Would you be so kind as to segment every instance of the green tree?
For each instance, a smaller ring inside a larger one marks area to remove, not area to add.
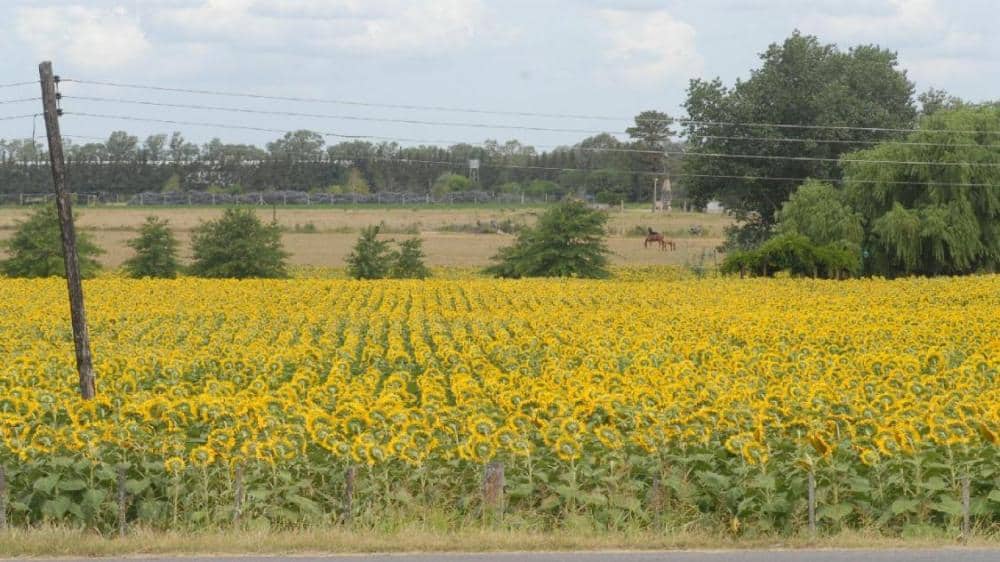
[[[784,204],[777,216],[777,225],[776,229],[779,234],[802,234],[814,244],[823,245],[841,241],[849,242],[859,249],[863,238],[863,230],[860,215],[852,209],[848,203],[844,192],[827,183],[814,180],[810,180],[799,187]]]
[[[363,228],[357,241],[351,252],[346,259],[349,276],[355,279],[381,279],[387,276],[392,266],[392,257],[389,250],[390,242],[385,240],[378,240],[380,226],[372,225]]]
[[[909,135],[906,144],[889,142],[845,156],[844,160],[846,189],[852,206],[860,212],[865,230],[864,247],[869,256],[866,265],[867,272],[888,276],[914,274],[926,275],[957,274],[1000,270],[1000,167],[1000,107],[985,105],[939,110],[921,119],[919,130]],[[892,165],[884,162],[929,162],[925,164]]]
[[[885,132],[869,130],[821,128],[846,125],[878,128],[911,128],[917,113],[912,102],[913,86],[898,65],[897,54],[871,45],[856,46],[845,52],[833,45],[821,44],[817,37],[795,33],[781,44],[772,44],[761,56],[761,66],[752,71],[750,78],[727,88],[720,80],[691,80],[685,105],[689,118],[684,133],[693,149],[684,157],[682,186],[699,207],[712,199],[720,199],[744,227],[767,235],[775,222],[777,212],[795,188],[795,183],[770,179],[730,179],[737,178],[840,178],[842,171],[836,160],[844,153],[868,147],[871,141],[886,140]],[[804,128],[740,125],[732,123],[762,123],[800,126]],[[758,156],[762,158],[701,156],[697,153]],[[791,143],[787,138],[812,139]],[[759,241],[759,236],[746,236],[748,240]],[[802,160],[802,156],[825,160]]]
[[[324,137],[318,133],[306,130],[299,130],[286,133],[282,138],[267,144],[267,149],[273,158],[295,162],[312,162],[320,160],[323,155]]]
[[[771,238],[754,250],[729,252],[721,265],[720,272],[724,274],[756,275],[771,276],[780,271],[787,271],[793,276],[805,276],[817,278],[840,278],[860,273],[861,263],[857,250],[841,241],[823,245],[814,244],[806,237],[797,233],[783,233]]]
[[[0,247],[7,251],[9,258],[0,263],[0,273],[10,277],[21,277],[34,278],[60,276],[65,277],[65,267],[59,219],[55,205],[46,205],[36,209],[26,220],[18,222],[16,230],[8,240],[0,242]],[[81,276],[85,278],[91,278],[101,269],[95,258],[103,252],[94,242],[88,233],[77,230],[76,245]]]
[[[470,179],[465,176],[458,174],[447,172],[440,175],[435,182],[433,186],[432,191],[435,197],[440,197],[446,194],[471,190],[473,185]]]
[[[368,194],[371,192],[368,184],[360,170],[356,168],[351,168],[348,174],[346,185],[346,192],[354,194]]]
[[[192,240],[193,262],[189,270],[195,276],[213,278],[287,278],[286,260],[289,254],[282,248],[280,227],[275,223],[263,224],[254,211],[249,209],[228,208],[221,218],[201,224],[193,232]]]
[[[627,154],[632,161],[626,168],[658,174],[668,174],[668,158],[666,152],[671,146],[671,137],[675,134],[670,125],[674,122],[665,112],[646,110],[634,117],[634,125],[625,131],[633,141],[629,148],[639,150],[643,152]],[[627,183],[632,189],[629,200],[646,200],[651,194],[651,177],[647,175],[637,175]],[[607,193],[602,197],[608,202],[618,201],[621,197],[613,193]],[[596,192],[600,198],[600,192]]]
[[[399,249],[391,252],[390,259],[389,277],[399,279],[423,279],[430,276],[430,272],[424,263],[425,255],[422,248],[422,240],[418,238],[411,238],[398,243]]]
[[[607,218],[605,213],[591,209],[579,201],[565,201],[551,208],[539,217],[538,222],[534,227],[522,230],[514,244],[501,249],[493,259],[498,263],[486,268],[486,273],[499,277],[566,277],[605,278],[609,276],[607,255],[610,253],[604,241]]]
[[[128,246],[135,250],[136,255],[125,262],[124,266],[130,276],[134,278],[175,278],[180,268],[177,255],[179,243],[170,230],[167,221],[154,216],[149,216],[141,228],[138,237],[129,241]]]

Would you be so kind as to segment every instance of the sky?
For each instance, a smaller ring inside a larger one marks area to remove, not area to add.
[[[351,135],[404,139],[406,145],[517,139],[540,148],[571,144],[601,130],[620,134],[634,115],[649,108],[680,116],[689,79],[719,77],[727,84],[747,76],[769,44],[782,41],[796,29],[842,47],[873,43],[895,51],[919,93],[932,86],[973,102],[1000,98],[1000,43],[993,38],[999,0],[216,0],[40,1],[0,0],[0,85],[37,79],[37,62],[48,59],[62,78],[379,104],[429,106],[492,111],[579,115],[589,118],[563,118],[235,98],[63,82],[63,131],[79,143],[122,129],[139,136],[177,130],[198,144],[219,136],[224,142],[266,144],[281,132],[223,128],[218,125],[285,130],[306,128],[326,132],[329,145]],[[41,102],[0,103],[0,139],[44,134],[42,120],[1,118],[38,111]],[[279,116],[77,99],[73,96],[271,111],[321,114],[325,117]],[[37,84],[0,90],[0,101],[37,96]],[[186,124],[153,123],[81,116],[75,112],[190,122]],[[434,123],[379,122],[370,119],[420,120]]]

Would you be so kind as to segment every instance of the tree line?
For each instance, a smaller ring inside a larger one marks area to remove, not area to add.
[[[66,139],[67,172],[73,191],[118,193],[207,191],[237,193],[279,190],[366,194],[376,192],[402,192],[440,196],[456,192],[478,190],[557,199],[569,194],[589,196],[603,202],[651,200],[652,180],[644,172],[667,172],[667,160],[632,150],[683,148],[670,140],[668,127],[640,122],[630,130],[631,140],[621,140],[609,134],[596,135],[571,146],[542,151],[516,140],[440,146],[405,146],[392,142],[348,141],[327,146],[323,135],[306,129],[290,132],[263,147],[244,144],[227,144],[216,138],[201,146],[186,140],[181,133],[151,135],[143,141],[124,131],[113,132],[106,141],[81,143]],[[29,139],[0,140],[0,193],[41,193],[50,190],[44,146]],[[469,179],[469,160],[480,160],[477,183]],[[670,118],[659,112],[643,112],[665,122]]]

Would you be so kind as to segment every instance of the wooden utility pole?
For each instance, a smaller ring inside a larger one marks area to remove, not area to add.
[[[46,61],[39,64],[39,69],[45,125],[46,125],[49,153],[59,219],[70,305],[72,325],[81,396],[85,399],[92,399],[95,395],[95,382],[85,310],[79,263],[70,197],[66,187],[65,165],[62,142],[58,119],[61,112],[58,108],[57,78],[53,73],[51,62]]]

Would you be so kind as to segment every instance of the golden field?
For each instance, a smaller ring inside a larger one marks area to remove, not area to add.
[[[464,279],[366,282],[335,280],[248,281],[99,279],[85,284],[100,396],[87,404],[78,399],[64,282],[0,279],[0,460],[8,475],[10,520],[17,525],[59,520],[103,529],[115,524],[115,466],[127,469],[128,519],[162,528],[228,524],[240,494],[243,526],[297,526],[351,520],[375,525],[389,517],[436,518],[434,524],[456,528],[487,517],[480,486],[485,463],[503,461],[507,483],[501,524],[514,527],[623,529],[676,525],[718,526],[732,533],[791,533],[804,526],[808,477],[815,477],[821,529],[872,528],[895,534],[925,527],[954,528],[962,517],[962,484],[968,480],[972,524],[979,533],[997,533],[1000,520],[1000,278],[819,281],[785,279],[648,281],[638,273],[615,281]],[[358,468],[354,500],[347,511],[343,498],[347,468]]]
[[[256,211],[263,221],[275,220],[286,230],[282,239],[291,264],[305,266],[344,267],[346,259],[363,226],[383,224],[384,238],[406,239],[420,234],[429,265],[443,267],[485,267],[499,249],[512,243],[514,235],[470,232],[477,226],[488,227],[493,220],[501,224],[532,225],[545,207],[475,208],[471,207],[365,208],[266,208]],[[720,214],[675,212],[652,214],[648,208],[630,208],[609,213],[607,244],[612,251],[610,258],[614,264],[653,266],[695,264],[712,267],[721,259],[713,250],[723,242],[723,229],[732,222],[732,218]],[[97,259],[106,268],[117,268],[135,252],[127,246],[149,214],[169,220],[171,229],[180,242],[182,260],[188,261],[191,231],[203,222],[218,219],[225,209],[204,207],[174,208],[80,207],[77,222],[80,229],[88,232],[105,253]],[[645,227],[653,227],[676,241],[678,250],[666,252],[644,247],[636,232],[645,232]],[[18,222],[26,218],[31,208],[0,207],[0,242],[11,237]],[[697,224],[706,231],[703,236],[692,236],[687,229]],[[0,259],[6,257],[0,248]]]

